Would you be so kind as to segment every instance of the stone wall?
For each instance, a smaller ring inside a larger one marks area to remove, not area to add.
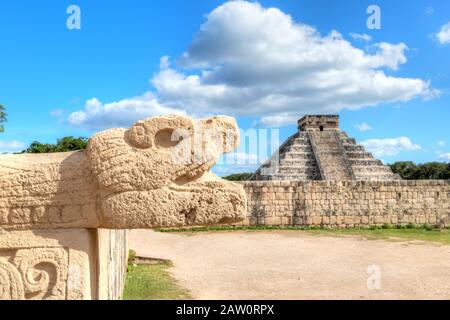
[[[245,225],[296,225],[313,226],[352,227],[389,224],[443,224],[450,227],[450,181],[400,181],[256,181],[242,182],[248,197],[247,204],[248,210]]]

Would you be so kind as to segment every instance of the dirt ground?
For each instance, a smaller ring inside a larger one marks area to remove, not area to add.
[[[180,285],[188,289],[196,299],[399,299],[450,299],[450,246],[407,242],[397,242],[378,240],[367,240],[357,236],[346,237],[316,236],[300,231],[264,231],[199,233],[195,234],[159,233],[151,231],[137,230],[131,232],[130,247],[136,251],[138,255],[147,257],[169,259],[173,261],[172,275],[179,281]],[[368,289],[367,280],[377,275],[367,273],[369,266],[377,266],[380,271],[380,289]]]

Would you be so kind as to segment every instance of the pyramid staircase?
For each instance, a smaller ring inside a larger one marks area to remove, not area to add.
[[[295,135],[290,137],[279,149],[272,158],[260,167],[254,176],[256,180],[320,180],[320,173],[308,136],[306,132],[300,132]]]
[[[371,153],[365,151],[364,147],[356,143],[355,139],[349,138],[347,134],[339,130],[339,116],[306,116],[299,120],[299,132],[287,139],[273,156],[256,171],[250,180],[370,180],[397,180],[401,178],[392,172],[389,166],[385,166],[380,160],[376,160]]]
[[[390,167],[383,164],[382,161],[375,159],[371,153],[366,151],[363,146],[357,144],[354,138],[349,138],[345,132],[339,132],[340,139],[351,169],[356,180],[399,180],[401,179],[399,175],[393,173]]]
[[[342,148],[340,138],[336,130],[328,130],[323,132],[317,131],[307,131],[308,135],[316,157],[318,165],[320,169],[323,180],[353,180],[352,175],[346,156],[345,150]]]

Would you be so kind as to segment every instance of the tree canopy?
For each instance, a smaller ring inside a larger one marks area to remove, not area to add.
[[[47,153],[64,152],[82,150],[86,149],[88,139],[83,137],[76,138],[71,136],[58,139],[56,144],[44,144],[37,141],[32,142],[28,148],[22,152],[24,153]]]
[[[406,161],[402,162],[397,162],[390,165],[391,168],[394,173],[398,173],[403,179],[410,180],[431,180],[450,179],[450,163],[435,162],[431,162],[422,164],[416,164],[410,161]]]
[[[224,179],[230,181],[248,181],[253,174],[254,173],[236,173],[238,174],[233,174],[223,178]]]
[[[4,126],[1,124],[7,121],[7,115],[5,111],[5,107],[4,106],[0,104],[0,132],[3,132],[4,130]]]

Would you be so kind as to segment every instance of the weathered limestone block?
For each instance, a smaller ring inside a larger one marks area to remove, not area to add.
[[[89,299],[97,295],[95,286],[91,287],[91,283],[96,280],[92,278],[95,274],[95,264],[92,263],[95,258],[95,250],[91,243],[94,231],[83,229],[75,229],[71,230],[62,230],[16,231],[4,233],[0,237],[0,300],[45,299]]]
[[[202,120],[195,120],[182,116],[161,116],[140,121],[128,129],[112,129],[97,134],[91,138],[85,151],[54,154],[28,155],[0,155],[0,299],[118,299],[121,295],[127,255],[126,232],[120,229],[172,227],[240,222],[246,217],[246,193],[241,185],[224,181],[209,172],[222,153],[234,150],[239,143],[239,133],[235,119],[223,116]]]

